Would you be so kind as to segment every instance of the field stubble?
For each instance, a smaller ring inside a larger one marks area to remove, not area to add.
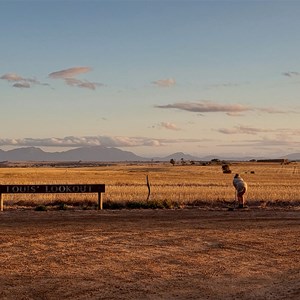
[[[246,196],[247,204],[261,207],[274,206],[289,206],[298,207],[300,203],[300,180],[299,163],[293,163],[286,165],[282,165],[275,163],[240,162],[231,164],[232,174],[223,174],[220,165],[197,166],[193,165],[187,166],[173,166],[167,163],[153,164],[121,164],[109,166],[78,168],[0,168],[0,178],[1,184],[83,184],[104,183],[106,187],[106,192],[103,197],[104,203],[115,203],[146,202],[148,191],[146,183],[146,176],[148,176],[151,188],[150,201],[168,201],[176,203],[176,207],[195,206],[217,206],[221,204],[233,202],[235,198],[235,193],[232,183],[233,175],[238,172],[247,182],[249,187]],[[60,201],[72,205],[84,206],[96,203],[96,195],[86,194],[56,194],[52,195],[38,194],[20,194],[16,195],[5,195],[5,206],[34,206],[38,204],[52,204]]]
[[[51,300],[116,299],[122,300],[131,299],[201,299],[232,300],[237,299],[254,300],[298,300],[300,295],[300,248],[298,240],[300,229],[299,212],[292,210],[244,210],[232,211],[192,209],[172,210],[122,210],[84,211],[80,210],[39,212],[28,210],[7,210],[2,213],[0,219],[0,263],[0,299],[12,300],[21,299],[47,299]]]

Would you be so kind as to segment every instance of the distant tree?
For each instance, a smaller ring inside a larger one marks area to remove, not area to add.
[[[174,166],[176,162],[172,157],[170,160],[170,163]]]
[[[220,163],[220,159],[215,158],[210,161],[213,163]]]
[[[223,173],[229,173],[229,174],[233,172],[231,171],[230,168],[228,164],[223,164],[222,167]]]

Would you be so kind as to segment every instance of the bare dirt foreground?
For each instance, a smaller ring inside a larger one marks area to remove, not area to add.
[[[278,210],[252,209],[244,211],[207,210],[193,209],[167,210],[71,211],[56,211],[40,212],[19,209],[3,211],[0,215],[0,263],[0,299],[300,299],[300,210]]]

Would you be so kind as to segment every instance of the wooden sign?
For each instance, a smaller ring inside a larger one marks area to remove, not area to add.
[[[49,193],[53,194],[54,193],[98,193],[98,210],[103,208],[102,198],[101,194],[105,192],[105,185],[103,184],[54,184],[49,185],[45,184],[40,184],[38,185],[0,185],[0,211],[3,211],[3,201],[2,194],[17,194],[28,193],[26,194],[43,193],[47,194]]]

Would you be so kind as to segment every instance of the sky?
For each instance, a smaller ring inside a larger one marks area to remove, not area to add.
[[[119,148],[146,157],[164,156],[180,151],[200,157],[208,155],[275,157],[300,151],[300,37],[300,1],[244,1],[135,0],[109,1],[49,0],[0,0],[0,99],[1,107],[0,130],[0,149],[6,150],[21,147],[38,147],[47,151],[61,151],[78,147],[100,145]]]

